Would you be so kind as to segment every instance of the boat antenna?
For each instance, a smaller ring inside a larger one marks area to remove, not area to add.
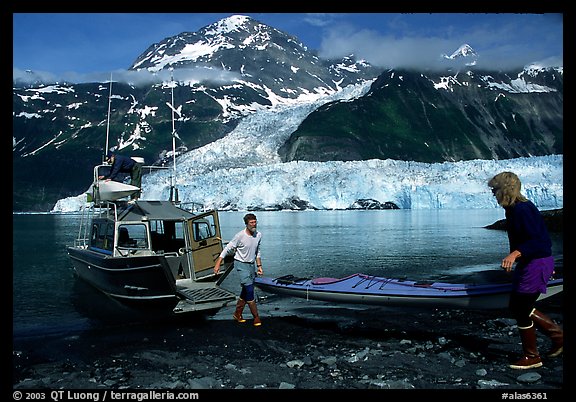
[[[112,87],[112,72],[110,75],[109,93],[108,106],[107,120],[106,137],[105,149],[103,157],[103,162],[106,158],[106,156],[109,150],[109,137],[110,119],[111,109]]]
[[[171,101],[170,105],[172,118],[172,147],[173,167],[171,175],[170,200],[177,203],[179,202],[178,197],[178,191],[175,185],[176,165],[176,135],[177,135],[175,127],[175,119],[174,96],[174,87],[175,85],[173,75],[173,68],[170,68],[171,74]]]

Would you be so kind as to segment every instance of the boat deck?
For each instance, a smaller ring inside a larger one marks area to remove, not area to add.
[[[218,309],[232,302],[236,302],[236,295],[233,293],[225,289],[211,285],[205,284],[207,285],[191,287],[177,285],[177,292],[183,299],[179,301],[179,302],[173,310],[176,313],[183,313],[195,311],[214,309]]]
[[[221,288],[211,287],[195,289],[186,288],[182,287],[178,287],[178,293],[184,296],[188,299],[197,303],[207,302],[208,301],[225,300],[230,298],[235,299],[236,295],[226,290]]]

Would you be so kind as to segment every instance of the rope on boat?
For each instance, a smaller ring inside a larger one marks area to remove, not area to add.
[[[392,279],[384,278],[380,278],[375,276],[363,275],[359,275],[360,279],[361,278],[359,282],[352,286],[352,288],[354,288],[360,285],[364,282],[368,281],[368,285],[366,285],[365,289],[369,289],[372,286],[380,282],[382,282],[383,283],[379,286],[381,291],[383,286],[384,286],[392,281]]]
[[[367,289],[377,283],[381,283],[379,289],[382,290],[385,285],[394,281],[394,279],[388,278],[384,278],[368,275],[363,275],[363,274],[358,277],[362,278],[357,284],[352,286],[354,288],[364,282],[368,281],[368,285],[364,288]],[[433,286],[433,284],[427,284],[419,285],[415,282],[411,283],[406,283],[398,281],[395,283],[400,286],[427,288],[445,291],[458,291],[469,290],[470,288],[459,286],[461,287],[443,287]]]

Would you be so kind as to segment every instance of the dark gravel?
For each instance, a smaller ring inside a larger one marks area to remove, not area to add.
[[[505,311],[428,310],[354,305],[340,305],[302,300],[286,300],[273,295],[259,302],[263,323],[262,327],[236,323],[231,318],[233,306],[226,307],[212,317],[180,317],[175,319],[112,325],[72,335],[15,339],[12,354],[12,385],[14,389],[151,389],[236,390],[240,389],[353,390],[411,389],[422,390],[496,390],[499,396],[503,391],[518,390],[525,392],[547,391],[547,399],[564,388],[564,357],[545,360],[544,367],[525,371],[508,369],[508,363],[519,356],[521,349],[515,323]],[[562,293],[539,303],[541,309],[563,326]],[[539,333],[538,345],[544,353],[550,345],[548,339]]]

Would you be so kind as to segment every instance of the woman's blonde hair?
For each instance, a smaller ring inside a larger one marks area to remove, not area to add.
[[[501,172],[488,181],[488,186],[492,188],[494,194],[499,204],[503,207],[507,207],[512,206],[517,203],[527,201],[527,198],[521,194],[521,181],[515,173],[511,172]]]

